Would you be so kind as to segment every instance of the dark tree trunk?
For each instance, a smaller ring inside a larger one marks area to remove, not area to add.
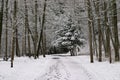
[[[114,32],[113,30],[114,36],[114,40],[115,44],[114,48],[115,54],[115,61],[119,61],[119,40],[118,33],[118,29],[117,22],[118,24],[117,19],[117,7],[116,0],[111,1],[113,2],[112,6],[113,10],[112,8],[113,14],[113,20]]]
[[[20,57],[20,49],[19,49],[19,42],[18,42],[18,29],[16,28],[16,55],[17,57]],[[16,26],[17,27],[17,26]]]
[[[91,19],[92,21],[91,12],[91,7],[90,0],[87,0],[87,4],[88,14],[88,22],[89,34],[89,43],[90,55],[90,62],[93,63],[94,62],[93,59],[93,48],[92,41],[93,43],[92,38],[92,23]]]
[[[2,34],[3,22],[3,17],[4,5],[4,0],[2,0],[2,4],[1,2],[2,5],[1,5],[0,18],[0,55],[1,53],[1,40]]]
[[[105,22],[104,21],[105,25],[104,23],[105,27],[106,41],[106,51],[105,56],[108,57],[109,57],[109,62],[112,63],[111,53],[111,49],[110,40],[111,40],[110,35],[110,26],[106,23],[108,23],[108,18],[107,14],[108,14],[106,10],[107,8],[107,4],[108,3],[104,2],[104,12],[105,10],[104,14]]]
[[[16,19],[17,15],[17,2],[18,1],[14,0],[14,10],[13,17],[14,21],[13,22],[13,32],[12,43],[12,47],[11,60],[11,69],[13,66],[14,56],[15,44],[15,40],[16,38],[15,37],[16,33],[15,35],[16,30],[16,26],[17,18]]]
[[[9,0],[6,0],[6,33],[5,31],[6,35],[6,38],[5,45],[6,43],[5,48],[5,53],[4,60],[7,61],[8,59],[8,4]]]
[[[100,17],[100,5],[99,7],[100,3],[100,0],[97,0],[96,5],[96,12],[98,19],[97,18],[98,30],[98,38],[99,50],[99,62],[103,61],[102,60],[102,37],[101,26],[100,22],[101,24]]]
[[[47,0],[45,0],[44,5],[43,13],[41,26],[42,27],[41,30],[40,37],[39,38],[37,50],[37,54],[39,54],[40,46],[41,48],[41,42],[43,47],[43,40],[42,42],[44,31],[45,27],[44,29],[45,25],[44,27],[45,23],[45,18],[46,14],[45,16],[46,10],[46,4]],[[45,53],[43,53],[43,57],[45,57]]]

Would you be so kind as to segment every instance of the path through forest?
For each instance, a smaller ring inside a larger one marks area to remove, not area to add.
[[[56,61],[55,64],[54,64],[51,66],[49,68],[46,72],[46,73],[34,80],[98,80],[96,76],[95,78],[95,75],[92,74],[88,71],[87,70],[83,65],[77,62],[73,59],[70,58],[70,56],[60,55],[56,55],[52,56],[52,59]],[[104,80],[103,78],[102,80]]]

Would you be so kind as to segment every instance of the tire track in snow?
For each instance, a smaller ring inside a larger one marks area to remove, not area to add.
[[[94,76],[85,69],[86,68],[81,65],[83,64],[80,64],[81,71],[82,69],[85,75],[86,73],[86,77],[87,76],[89,80],[98,80],[94,77],[96,76]]]
[[[49,72],[47,72],[43,75],[39,77],[36,79],[34,80],[69,80],[70,75],[68,71],[66,70],[64,65],[63,65],[61,61],[56,59],[56,63],[54,65],[50,66],[49,70],[47,71]]]
[[[83,72],[86,76],[88,78],[88,80],[106,80],[103,76],[98,76],[99,74],[96,73],[93,73],[93,72],[96,72],[94,71],[92,72],[83,65],[82,63],[79,62],[76,62],[79,61],[80,59],[73,60],[72,58],[66,58],[69,59],[69,61],[77,65],[76,66],[78,66],[81,69],[81,71],[83,71]],[[77,61],[76,60],[77,60]]]
[[[79,74],[80,76],[76,76],[78,77],[77,80],[82,80],[81,77],[85,78],[83,79],[86,80],[98,80],[96,76],[90,73],[82,64],[78,63],[76,62],[78,61],[75,61],[72,59],[68,57],[63,60],[66,61],[65,64],[68,63],[66,64],[70,66],[67,66],[75,71],[76,70],[78,74],[77,75]],[[73,74],[71,71],[71,75],[74,75],[76,74]],[[74,79],[69,79],[72,80]],[[71,66],[73,67],[70,67]],[[80,74],[80,73],[81,73],[82,74]],[[103,78],[103,80],[104,80],[104,79]]]

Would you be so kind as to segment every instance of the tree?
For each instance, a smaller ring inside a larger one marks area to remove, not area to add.
[[[46,5],[47,1],[48,0],[45,0],[44,5],[42,18],[41,28],[42,26],[41,30],[38,42],[37,52],[37,56],[39,53],[41,47],[43,54],[43,57],[45,57],[45,52],[43,52],[43,50],[46,48],[44,48],[44,44],[43,40],[45,40],[43,37],[44,35],[45,23],[46,12],[46,8],[47,4]],[[43,48],[43,49],[42,49],[41,45],[42,43]]]
[[[29,27],[28,14],[28,8],[26,0],[24,0],[25,6],[25,29],[27,33],[28,39],[28,52],[29,58],[31,55],[31,51],[30,38],[30,34]],[[25,41],[26,41],[26,40],[25,39]],[[26,47],[26,46],[25,45],[25,47]]]
[[[104,10],[104,24],[105,28],[106,42],[106,53],[105,54],[107,58],[109,55],[110,60],[109,58],[110,63],[112,63],[111,53],[111,49],[110,40],[111,40],[110,35],[110,30],[111,32],[110,27],[107,23],[108,23],[108,12],[106,11],[107,9],[107,4],[104,0],[104,8],[103,6]]]
[[[15,36],[16,40],[15,38],[16,46],[16,56],[19,57],[20,57],[20,52],[18,39],[18,26],[16,24],[16,28],[15,33],[16,35]],[[17,2],[16,5],[18,4]],[[17,16],[17,13],[16,14]]]
[[[35,25],[34,29],[35,27],[34,32],[34,38],[33,45],[34,43],[34,48],[35,60],[37,57],[37,47],[38,35],[37,29],[38,21],[38,5],[37,0],[35,0]]]
[[[100,5],[99,7],[100,3],[100,0],[97,0],[96,3],[97,8],[96,6],[96,12],[98,19],[97,18],[98,28],[98,37],[99,49],[99,60],[101,63],[102,59],[102,37],[101,26],[100,22],[101,24],[100,17]]]
[[[92,23],[91,19],[92,21],[91,12],[91,7],[90,0],[87,0],[87,4],[88,16],[88,23],[89,35],[89,43],[90,55],[90,62],[93,63],[94,62],[93,59],[93,48],[92,41],[93,43],[92,38]]]
[[[4,5],[4,0],[2,0],[1,5],[2,3],[1,7],[0,16],[0,54],[1,52],[1,40],[2,34],[3,22],[3,17]]]
[[[77,46],[79,46],[83,45],[85,41],[84,36],[82,32],[81,27],[76,25],[77,24],[74,24],[71,18],[71,15],[68,19],[68,21],[66,25],[60,30],[57,31],[57,36],[58,36],[57,40],[54,41],[54,45],[59,48],[64,48],[69,50],[71,55],[72,56],[76,56],[77,55],[77,51],[76,50]]]
[[[117,22],[118,24],[117,19],[117,7],[116,0],[112,0],[112,5],[113,17],[112,16],[113,20],[112,23],[113,21],[113,29],[114,39],[114,44],[115,42],[114,46],[115,56],[115,61],[119,61],[119,40],[118,33],[118,29]]]
[[[15,35],[17,34],[15,34],[17,26],[16,27],[17,17],[17,2],[18,1],[14,0],[14,7],[13,18],[14,22],[13,20],[13,26],[12,39],[12,46],[11,59],[11,69],[13,66],[14,56],[15,44],[15,38],[16,40]]]
[[[7,61],[8,59],[8,4],[9,0],[6,0],[6,38],[5,45],[6,43],[5,52],[4,60]]]

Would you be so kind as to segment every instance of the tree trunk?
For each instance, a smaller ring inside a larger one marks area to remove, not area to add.
[[[24,33],[24,54],[26,55],[27,54],[27,50],[25,49],[27,49],[26,47],[27,43],[26,42],[27,38],[26,40],[27,32],[26,22],[25,20],[25,24]]]
[[[16,25],[16,56],[19,57],[20,57],[20,52],[18,39],[18,30]]]
[[[46,50],[46,39],[45,32],[43,32],[42,41],[42,45],[43,53],[43,57],[47,57],[45,56]]]
[[[91,12],[91,7],[90,0],[87,0],[87,4],[88,14],[88,22],[89,34],[89,43],[90,55],[90,62],[93,63],[94,62],[93,59],[93,48],[92,41],[93,43],[92,38],[92,23],[91,19],[92,21]]]
[[[29,26],[28,13],[28,9],[26,0],[24,0],[25,6],[25,26],[27,29],[28,42],[28,50],[29,58],[31,55],[31,51],[30,38]]]
[[[4,5],[4,0],[2,0],[2,4],[1,2],[2,5],[1,5],[0,18],[0,55],[1,53],[1,40],[2,34],[3,22],[3,17]]]
[[[5,48],[5,53],[4,60],[7,61],[8,59],[8,4],[9,0],[6,0],[6,33],[5,31],[6,35],[5,45],[6,43]]]
[[[44,27],[45,23],[45,18],[46,14],[45,16],[46,10],[46,4],[47,0],[45,0],[44,5],[43,13],[41,26],[42,27],[41,30],[39,39],[38,44],[37,50],[37,54],[39,54],[39,50],[41,49],[39,49],[42,42],[43,35],[44,31],[45,27],[44,29],[45,25]],[[45,54],[43,54],[43,57],[45,57]]]
[[[97,0],[96,4],[96,8],[97,18],[98,30],[98,38],[99,50],[99,62],[103,61],[102,60],[102,37],[101,26],[100,22],[101,24],[100,17],[100,9],[99,11],[100,7],[99,4],[100,6],[100,0]]]
[[[18,1],[14,0],[14,7],[13,20],[14,18],[13,25],[13,32],[12,36],[13,34],[12,39],[12,47],[11,60],[11,69],[13,66],[14,56],[15,44],[15,40],[16,38],[15,37],[16,33],[15,35],[16,30],[16,26],[17,18],[16,19],[17,15],[17,2]]]
[[[118,29],[117,22],[118,24],[117,19],[117,7],[116,0],[112,0],[113,4],[112,5],[113,10],[112,8],[113,14],[113,28],[114,26],[113,30],[114,28],[113,34],[114,32],[114,39],[115,47],[114,45],[115,57],[115,61],[119,61],[119,40],[118,33]]]
[[[109,55],[109,62],[112,63],[111,53],[111,49],[110,40],[111,39],[110,36],[110,26],[106,23],[108,23],[108,18],[106,8],[107,10],[107,4],[108,3],[104,2],[104,12],[105,10],[104,14],[105,20],[105,25],[104,23],[105,27],[106,39],[106,53],[105,54],[107,58]]]
[[[28,51],[30,56],[28,57],[31,57],[31,50],[30,39],[30,34],[28,30]]]

